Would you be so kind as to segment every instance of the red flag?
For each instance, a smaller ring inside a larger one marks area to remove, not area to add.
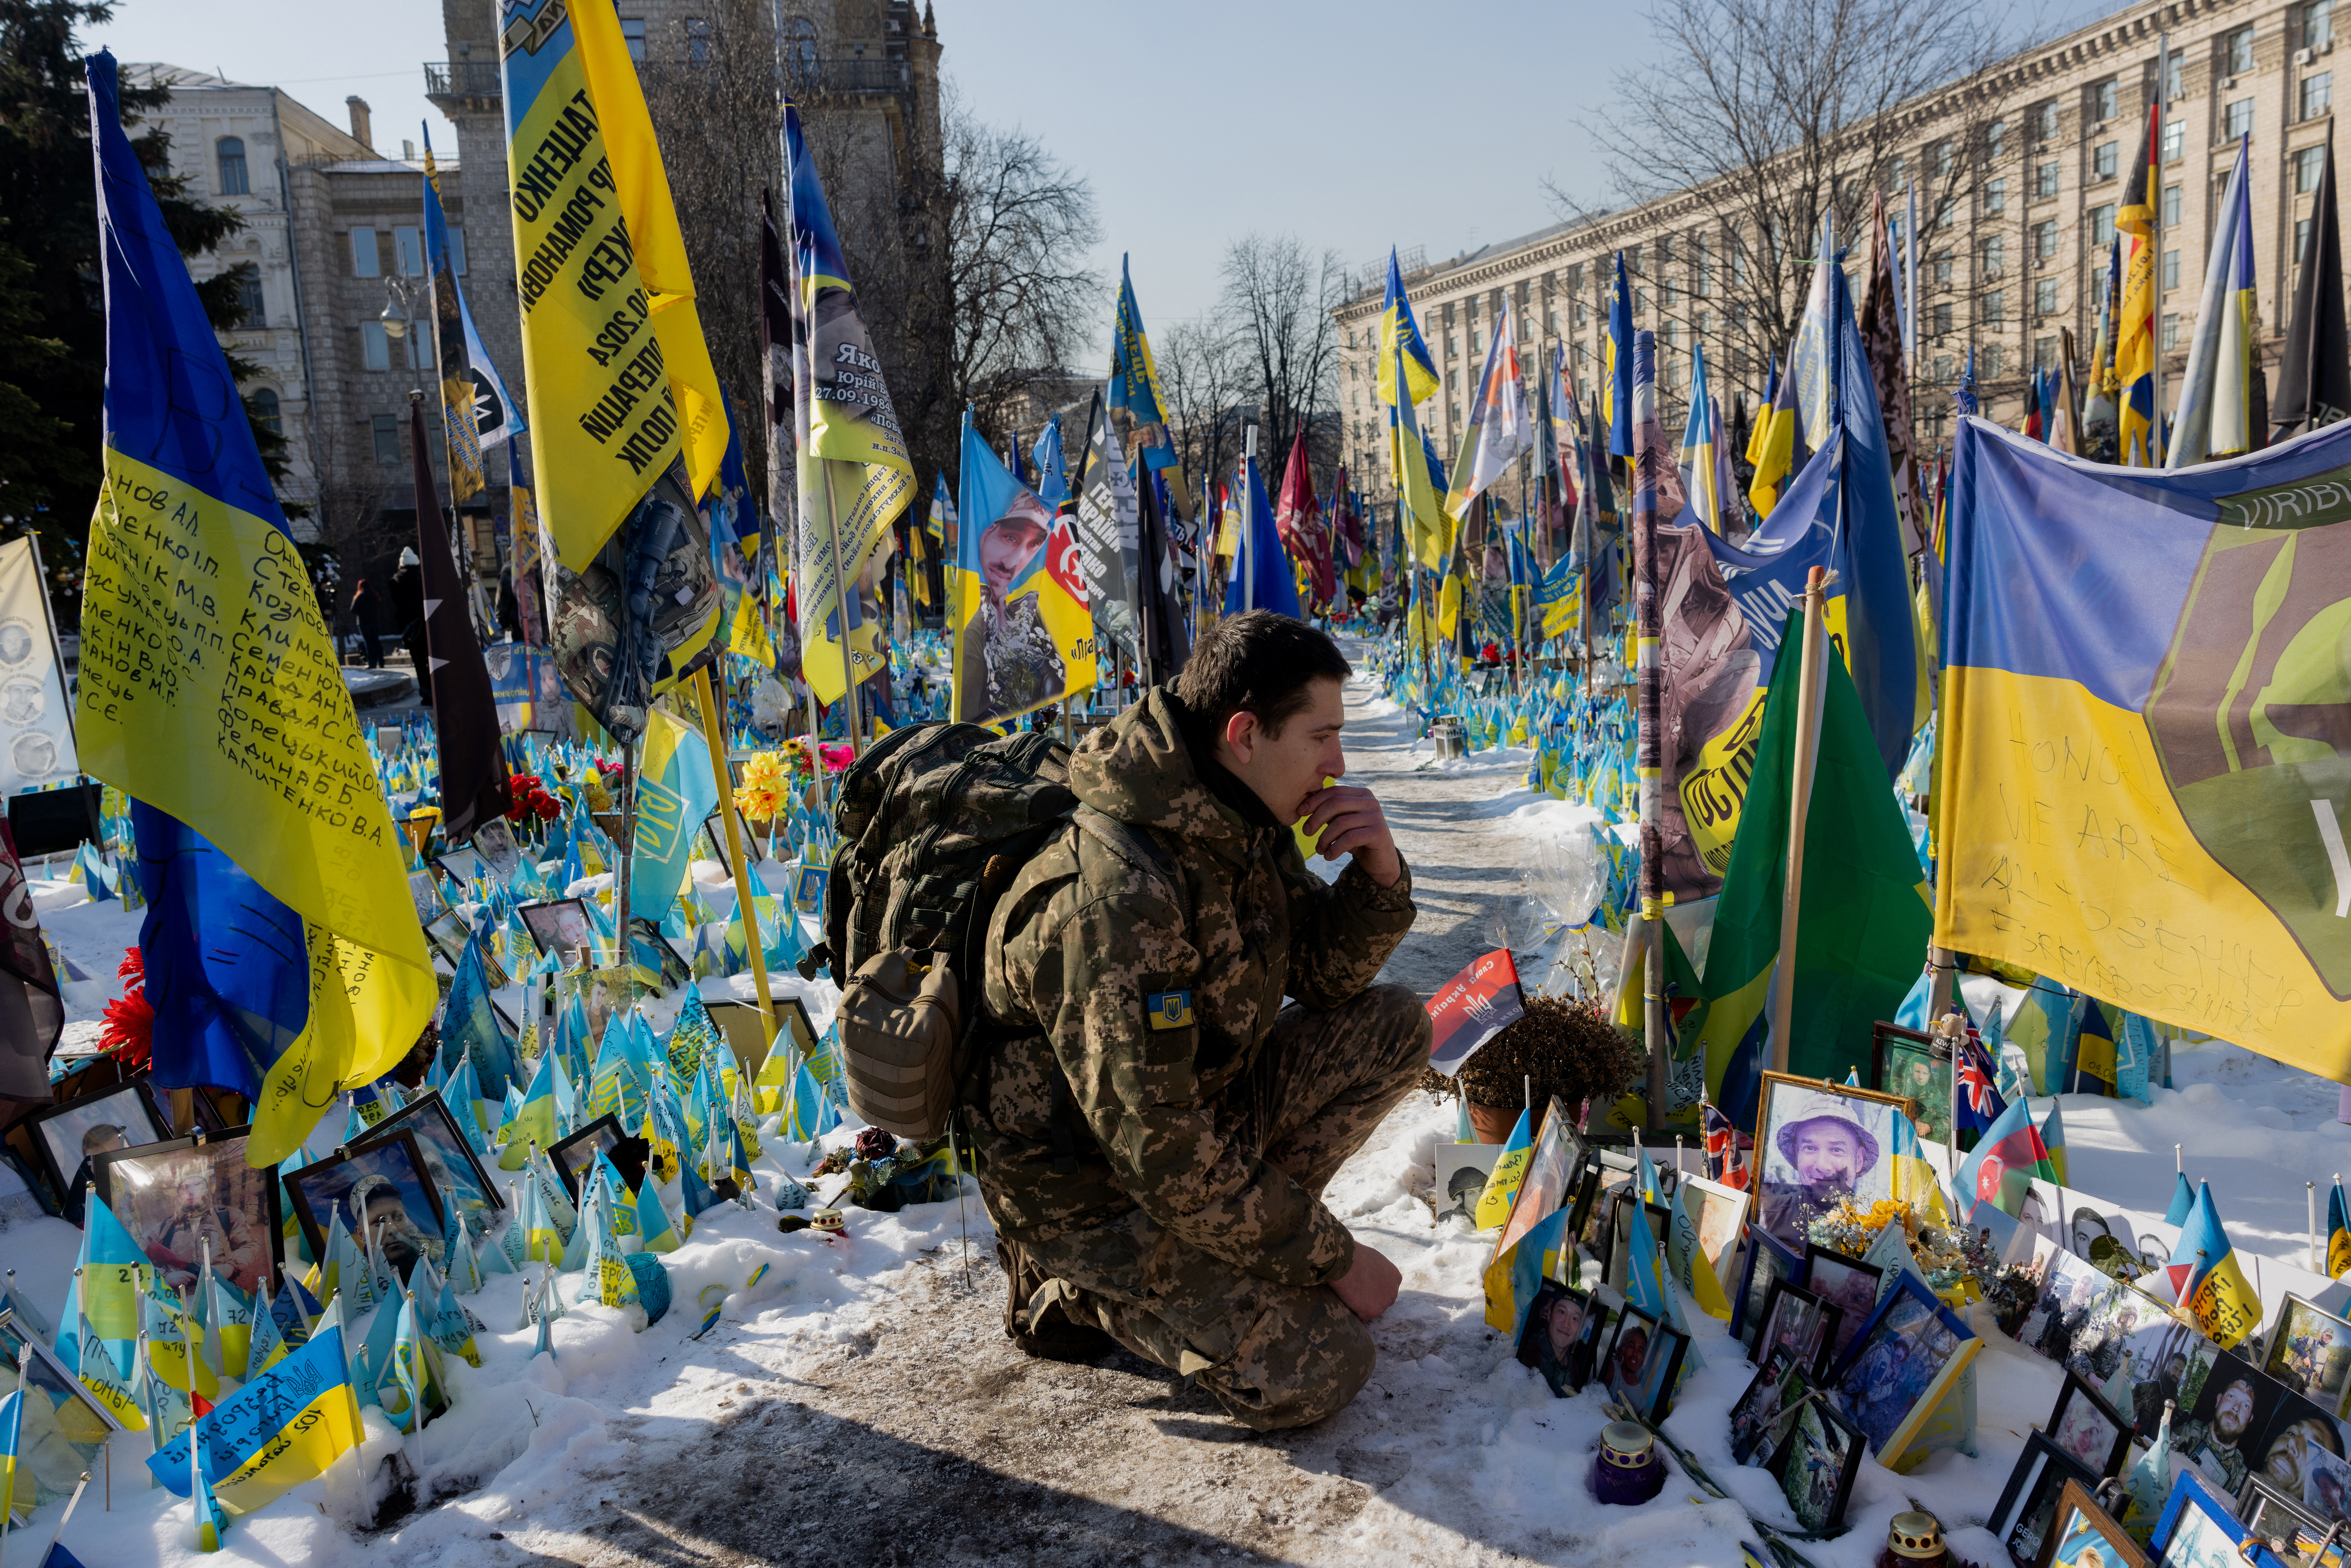
[[[1434,1024],[1431,1066],[1442,1076],[1452,1076],[1475,1051],[1523,1015],[1523,998],[1512,955],[1506,948],[1484,955],[1461,971],[1426,1005]]]
[[[1302,424],[1293,442],[1275,509],[1276,528],[1292,557],[1310,570],[1312,598],[1326,603],[1335,595],[1336,584],[1328,542],[1319,527],[1320,504],[1312,488]]]

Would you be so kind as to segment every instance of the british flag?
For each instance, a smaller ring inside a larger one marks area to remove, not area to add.
[[[1960,1132],[1980,1132],[1991,1126],[2008,1107],[1996,1084],[1995,1068],[1971,1025],[1964,1039],[1957,1041],[1955,1125]]]
[[[1742,1168],[1733,1168],[1738,1159],[1736,1128],[1728,1117],[1709,1101],[1700,1100],[1705,1163],[1708,1178],[1743,1191],[1746,1186],[1748,1173]]]

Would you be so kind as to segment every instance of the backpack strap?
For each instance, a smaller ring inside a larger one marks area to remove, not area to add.
[[[1110,816],[1092,807],[1081,803],[1071,815],[1072,826],[1088,834],[1136,869],[1159,875],[1169,883],[1177,907],[1187,927],[1192,916],[1188,885],[1176,862],[1153,835],[1144,830]]]

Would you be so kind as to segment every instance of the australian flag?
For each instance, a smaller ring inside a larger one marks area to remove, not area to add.
[[[2008,1107],[1996,1084],[1996,1069],[1971,1026],[1964,1039],[1957,1041],[1955,1126],[1960,1133],[1979,1133],[1990,1127]]]

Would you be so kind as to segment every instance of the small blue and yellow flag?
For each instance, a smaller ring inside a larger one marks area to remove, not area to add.
[[[361,1427],[347,1371],[340,1326],[331,1326],[250,1383],[148,1459],[149,1468],[165,1489],[183,1499],[190,1495],[192,1472],[199,1470],[224,1507],[238,1514],[258,1510],[293,1488],[323,1474],[337,1458],[359,1446]],[[191,1437],[196,1441],[200,1457],[195,1467],[190,1462]]]
[[[2325,1255],[2327,1274],[2332,1279],[2340,1279],[2351,1267],[2351,1205],[2347,1205],[2344,1189],[2338,1175],[2330,1195],[2328,1209],[2328,1226]]]
[[[1531,1130],[1529,1113],[1524,1109],[1503,1145],[1475,1209],[1475,1226],[1479,1230],[1497,1228],[1505,1223],[1531,1162]]]
[[[30,1467],[21,1462],[23,1394],[20,1388],[0,1399],[0,1498],[10,1511],[30,1512],[36,1502],[35,1479]]]
[[[2195,1207],[2182,1228],[2180,1239],[2164,1270],[2148,1278],[2167,1285],[2175,1302],[2188,1309],[2205,1335],[2225,1349],[2238,1344],[2262,1322],[2262,1303],[2244,1274],[2220,1221],[2208,1183],[2199,1183]]]

